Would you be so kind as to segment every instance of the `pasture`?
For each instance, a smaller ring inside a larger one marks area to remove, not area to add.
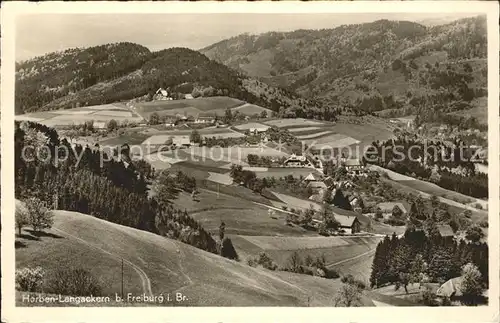
[[[414,180],[406,181],[406,179],[398,182],[404,185],[410,187],[428,194],[449,199],[456,201],[460,203],[467,204],[476,201],[476,199],[457,192],[445,189],[440,187],[435,184],[420,180],[416,179]]]
[[[175,130],[171,131],[161,131],[147,138],[142,144],[147,145],[160,145],[165,144],[166,141],[175,137],[179,137],[190,136],[193,130]],[[236,131],[226,128],[206,128],[198,130],[198,131],[202,138],[212,138],[214,137],[219,139],[234,138],[240,138],[245,136],[245,135]]]
[[[88,121],[99,122],[108,122],[113,119],[119,123],[126,122],[140,122],[144,119],[134,112],[129,110],[125,105],[118,103],[114,104],[110,104],[75,108],[71,109],[57,110],[39,112],[16,116],[15,119],[21,121],[25,120],[38,122],[47,126],[53,127],[58,126],[65,126],[82,124]]]
[[[240,100],[228,97],[217,96],[213,97],[202,97],[194,99],[172,100],[168,101],[166,100],[135,103],[132,109],[147,120],[154,113],[161,115],[166,115],[175,116],[176,114],[192,116],[196,117],[202,113],[223,116],[226,110],[227,109],[231,109],[245,105],[245,102]],[[246,110],[254,112],[255,108],[249,107],[248,109],[244,108],[239,112],[244,114]]]
[[[256,172],[257,178],[273,177],[277,178],[284,177],[288,175],[292,175],[296,178],[299,178],[300,176],[305,177],[311,173],[315,175],[321,175],[321,172],[315,169],[311,168],[302,168],[282,167],[280,168],[276,167],[268,168],[267,171],[260,171]]]
[[[299,118],[296,118],[292,119],[277,119],[264,122],[266,124],[270,126],[275,126],[279,128],[295,127],[302,127],[306,125],[317,126],[323,125],[324,123],[317,121],[307,119]]]
[[[174,201],[174,205],[181,209],[186,209],[191,216],[210,232],[217,234],[220,225],[222,221],[226,224],[226,234],[263,235],[276,235],[297,236],[313,234],[300,227],[293,227],[285,225],[286,214],[277,211],[272,214],[269,213],[269,208],[255,203],[247,199],[229,195],[224,193],[202,189],[194,201],[190,194],[180,193],[179,198]]]
[[[128,293],[154,295],[173,293],[181,289],[189,299],[181,305],[186,306],[306,306],[310,296],[310,304],[314,306],[334,306],[332,295],[340,286],[340,281],[281,272],[271,272],[226,259],[190,246],[180,242],[147,232],[118,225],[76,212],[56,211],[53,229],[47,230],[46,235],[37,240],[17,238],[19,244],[26,245],[16,249],[16,268],[41,265],[49,274],[64,266],[71,267],[80,266],[90,269],[93,274],[101,280],[106,295],[113,295],[120,293],[121,261],[124,260],[124,291]],[[363,303],[368,306],[373,306],[373,301],[363,296]]]
[[[201,147],[192,147],[186,150],[190,155],[195,156],[201,159],[210,159],[219,162],[231,163],[235,164],[248,165],[248,155],[252,154],[254,155],[270,157],[272,158],[287,157],[288,154],[272,148],[264,147],[242,147],[238,146],[225,148],[219,147],[209,147],[203,146]]]
[[[250,256],[257,256],[261,251],[267,254],[280,266],[285,267],[289,265],[289,259],[294,252],[297,252],[303,261],[307,256],[311,256],[314,260],[318,257],[324,256],[328,267],[335,268],[343,264],[343,274],[351,273],[348,268],[351,265],[358,267],[363,263],[362,267],[371,267],[371,261],[370,255],[375,249],[381,237],[324,237],[320,236],[302,237],[286,237],[254,236],[239,235],[230,237],[236,249],[248,258]],[[366,273],[369,277],[370,270],[359,274],[364,280]]]
[[[256,114],[260,115],[264,110],[267,114],[267,116],[272,116],[270,115],[274,112],[272,110],[264,108],[260,106],[248,103],[246,103],[242,105],[234,108],[232,110],[233,114],[235,112],[248,116],[256,115]]]

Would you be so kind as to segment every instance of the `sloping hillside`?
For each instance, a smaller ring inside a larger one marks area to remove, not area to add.
[[[381,20],[370,23],[341,26],[333,29],[313,30],[299,30],[291,32],[272,32],[259,35],[242,35],[219,42],[201,50],[207,56],[269,84],[296,91],[306,96],[323,98],[325,102],[368,112],[390,109],[417,108],[425,105],[429,100],[433,103],[462,105],[453,108],[462,110],[473,106],[472,99],[486,95],[486,43],[486,17],[479,16],[472,18],[466,18],[442,25],[429,27],[414,22]]]
[[[81,49],[73,49],[58,53],[51,53],[16,65],[16,114],[53,110],[112,103],[125,100],[138,99],[142,101],[151,101],[154,93],[161,87],[168,89],[172,96],[178,98],[189,92],[196,96],[227,96],[277,111],[288,108],[301,114],[310,109],[322,110],[316,101],[304,100],[291,92],[281,89],[275,89],[244,76],[222,64],[209,59],[201,53],[185,48],[172,48],[153,53],[141,46],[128,43],[119,43]]]
[[[116,43],[87,48],[75,48],[60,52],[51,53],[25,61],[16,64],[16,113],[40,111],[41,107],[59,98],[76,93],[95,84],[124,76],[138,69],[148,58],[151,54],[148,48],[136,44],[128,43]]]
[[[33,236],[23,233],[23,238],[17,238],[16,259],[17,268],[40,265],[48,272],[64,266],[82,266],[89,269],[102,280],[106,293],[120,292],[121,268],[121,259],[124,261],[125,292],[153,294],[182,292],[189,299],[181,305],[211,306],[216,305],[235,306],[306,306],[309,298],[309,306],[332,306],[335,294],[340,285],[340,281],[281,272],[274,272],[254,268],[202,251],[179,242],[146,232],[114,224],[86,215],[74,212],[56,211],[54,227],[37,240],[33,240]],[[374,305],[366,296],[363,300],[364,305]]]

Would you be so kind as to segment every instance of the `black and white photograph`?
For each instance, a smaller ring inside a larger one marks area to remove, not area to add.
[[[225,3],[218,3],[219,12],[168,12],[168,5],[160,12],[16,12],[13,29],[1,28],[13,41],[11,106],[2,105],[2,145],[8,113],[13,151],[2,150],[2,165],[8,157],[13,165],[9,172],[11,189],[10,213],[1,228],[13,231],[5,248],[12,248],[11,302],[17,307],[89,307],[421,307],[471,308],[498,311],[498,274],[492,275],[491,252],[498,259],[498,219],[492,222],[489,212],[498,218],[498,197],[492,202],[492,191],[498,196],[498,177],[493,183],[487,172],[498,174],[498,156],[491,160],[492,121],[498,138],[498,106],[491,108],[491,96],[498,96],[498,84],[492,93],[490,72],[498,74],[498,49],[491,55],[490,33],[498,38],[498,28],[488,29],[488,21],[498,21],[498,8],[483,2],[466,10],[416,10],[400,11],[368,12],[360,2],[351,12],[330,10],[302,13],[274,5],[272,12],[224,12]],[[496,61],[496,71],[488,68],[492,58]]]

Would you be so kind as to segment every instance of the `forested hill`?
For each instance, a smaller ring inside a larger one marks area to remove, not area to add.
[[[50,54],[17,64],[16,83],[16,114],[109,103],[141,97],[148,100],[159,87],[168,88],[173,92],[190,93],[195,89],[207,96],[218,95],[229,96],[270,108],[277,112],[281,109],[299,117],[306,116],[303,111],[310,111],[311,118],[316,114],[325,114],[325,109],[321,109],[313,100],[305,100],[283,89],[277,89],[244,76],[222,64],[211,60],[199,52],[184,48],[172,48],[152,53],[146,48],[132,43],[117,43],[83,49],[74,49]]]
[[[308,96],[323,98],[326,102],[369,112],[388,109],[419,108],[443,103],[450,110],[462,110],[474,106],[476,98],[486,95],[487,51],[486,16],[458,20],[442,25],[428,27],[414,22],[381,20],[369,23],[341,26],[333,29],[313,30],[299,30],[291,32],[271,32],[258,35],[245,34],[222,41],[201,50],[208,57],[274,86],[279,86]]]

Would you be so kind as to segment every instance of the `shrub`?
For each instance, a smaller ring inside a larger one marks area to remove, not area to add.
[[[76,296],[99,296],[102,292],[102,288],[98,279],[93,276],[87,269],[81,268],[64,268],[55,272],[53,276],[48,282],[48,290],[50,293]]]
[[[52,212],[48,209],[43,201],[35,197],[31,197],[26,202],[26,206],[28,217],[29,224],[33,227],[34,230],[38,232],[48,228],[51,228],[53,223],[53,216]]]
[[[267,254],[263,252],[261,252],[257,261],[257,263],[265,268],[273,271],[277,269],[277,266]]]
[[[335,279],[340,277],[340,275],[337,271],[333,269],[323,268],[323,270],[325,273],[325,278],[330,279]]]
[[[18,289],[22,291],[35,292],[40,290],[45,274],[43,268],[39,266],[35,268],[26,267],[19,270],[16,270],[15,275],[15,279]]]
[[[489,225],[487,220],[486,220],[479,222],[479,226],[483,228],[488,228],[488,224]]]
[[[431,292],[431,291],[427,289],[422,294],[422,303],[426,306],[438,306],[436,299],[435,294]]]

